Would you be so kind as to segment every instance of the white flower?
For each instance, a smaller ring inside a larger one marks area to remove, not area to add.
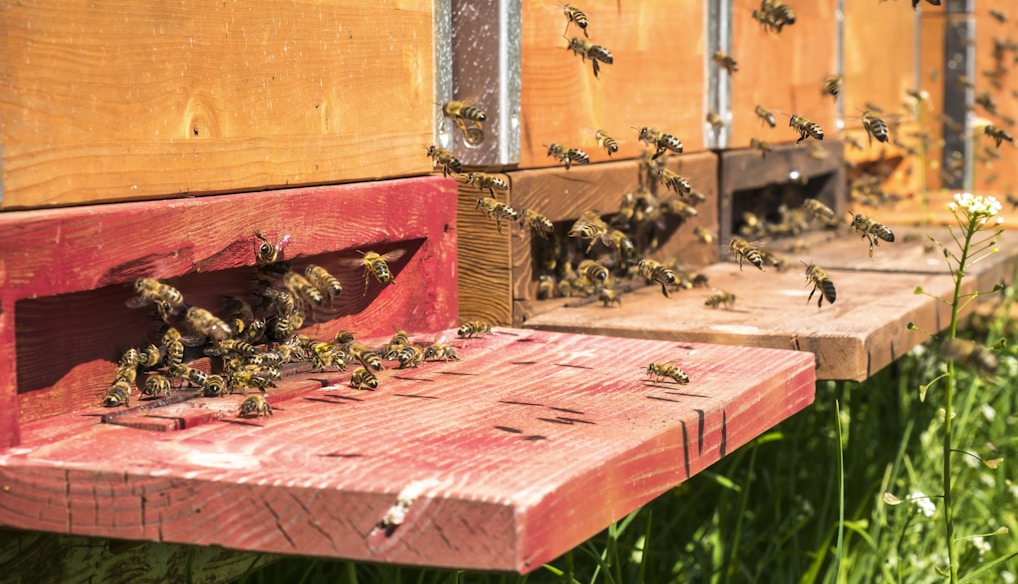
[[[987,421],[991,422],[995,420],[997,413],[995,409],[991,405],[987,404],[982,404],[980,407],[982,413],[987,420]]]
[[[921,491],[915,488],[909,495],[908,500],[913,501],[921,512],[928,518],[932,517],[936,511],[936,507],[932,500]]]
[[[981,557],[992,549],[991,545],[984,537],[980,536],[976,536],[969,539]]]
[[[1015,584],[1016,580],[1016,576],[1012,573],[1008,571],[1004,571],[1000,573],[1001,581],[1005,584]]]

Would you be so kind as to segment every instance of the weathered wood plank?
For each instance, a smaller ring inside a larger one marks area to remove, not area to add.
[[[432,4],[408,1],[368,3],[351,0],[323,3],[300,0],[288,5],[182,2],[174,4],[145,0],[126,5],[107,1],[74,7],[51,1],[8,5],[0,29],[0,107],[4,209],[261,189],[429,173],[430,166],[420,147],[430,144],[434,133]]]
[[[732,75],[732,120],[729,148],[746,148],[753,137],[773,143],[794,141],[798,136],[788,125],[788,116],[780,116],[777,128],[761,127],[761,123],[754,113],[754,108],[759,104],[777,113],[789,114],[798,113],[821,125],[827,134],[834,133],[836,109],[831,97],[820,94],[823,78],[837,71],[837,22],[835,16],[837,2],[830,0],[794,3],[796,24],[784,27],[781,33],[767,32],[752,17],[753,10],[760,7],[760,0],[734,0],[732,22],[733,56],[738,62],[740,70]]]
[[[164,582],[199,582],[209,584],[217,582],[229,582],[272,563],[278,558],[274,555],[235,551],[209,546],[204,547],[173,544],[140,543],[75,536],[5,530],[0,535],[0,565],[5,566],[5,577],[24,582],[60,582],[70,584],[87,584],[98,581],[113,584],[156,584]]]
[[[942,10],[923,10],[920,15],[920,50],[918,58],[920,89],[928,93],[929,98],[920,109],[919,119],[922,131],[931,137],[927,154],[926,185],[929,190],[940,189],[941,183],[943,139],[945,128],[940,118],[944,112],[944,84],[950,73],[944,71],[945,61],[944,51],[945,47],[946,13]]]
[[[502,326],[512,324],[512,304],[510,252],[513,236],[519,226],[503,222],[500,232],[494,219],[489,219],[477,206],[478,198],[493,195],[487,190],[481,190],[472,185],[459,184],[457,209],[457,250],[459,314],[461,321],[481,320]],[[504,203],[512,205],[512,195],[497,190],[495,198]],[[503,173],[495,175],[511,184],[509,177]]]
[[[975,28],[974,66],[976,74],[973,80],[976,99],[989,96],[992,108],[985,107],[977,102],[974,108],[974,114],[1015,135],[1018,129],[1014,124],[1018,117],[1018,102],[1014,92],[1018,90],[1018,76],[1013,71],[1013,54],[1005,49],[1000,52],[1000,59],[995,58],[994,43],[1012,43],[1015,26],[1014,19],[1018,17],[1018,0],[1004,0],[993,3],[979,4],[974,12]],[[974,180],[973,193],[984,193],[990,191],[1012,193],[1018,190],[1018,151],[1013,143],[1004,143],[997,149],[992,139],[984,134],[982,128],[975,128],[973,132]],[[992,9],[1002,12],[1007,17],[1007,22],[1000,22],[989,14]],[[994,158],[993,153],[999,154],[1001,159]]]
[[[528,0],[523,2],[522,38],[521,145],[520,167],[525,168],[552,166],[557,163],[546,155],[548,144],[557,143],[583,148],[593,161],[610,160],[606,153],[598,148],[593,133],[602,128],[619,141],[618,158],[634,158],[643,151],[633,126],[654,126],[681,138],[688,153],[704,149],[704,109],[705,79],[704,48],[706,41],[704,3],[675,0],[652,2],[618,2],[614,0],[591,0],[581,5],[588,18],[590,40],[609,49],[614,59],[613,65],[602,65],[598,80],[593,76],[591,63],[566,50],[570,38],[584,33],[573,25],[562,39],[566,22],[560,3]]]
[[[618,212],[623,194],[639,186],[639,163],[635,161],[620,161],[574,168],[570,170],[556,169],[517,171],[509,174],[513,184],[512,199],[516,208],[530,208],[542,213],[555,223],[566,224],[565,229],[587,210],[595,209],[604,214]],[[687,178],[696,190],[706,196],[706,202],[697,205],[697,216],[685,221],[663,241],[654,256],[658,258],[680,258],[687,267],[694,268],[710,264],[718,259],[718,246],[701,244],[693,233],[693,228],[702,227],[716,234],[718,229],[718,189],[717,185],[718,157],[712,153],[705,152],[680,156],[672,160],[669,167]],[[513,322],[518,326],[536,312],[554,305],[535,302],[538,271],[535,267],[545,240],[533,236],[531,230],[520,230],[512,240],[512,285],[514,306]],[[662,200],[679,197],[655,185],[651,185]]]
[[[139,540],[224,546],[233,549],[437,566],[529,571],[565,552],[633,509],[712,464],[768,428],[812,402],[815,386],[812,356],[796,352],[498,329],[490,336],[461,341],[460,362],[428,363],[413,371],[385,370],[378,391],[356,391],[341,385],[277,404],[275,416],[243,424],[217,423],[169,434],[98,424],[88,410],[25,425],[21,446],[0,452],[0,525],[43,531]],[[643,372],[652,361],[677,363],[692,379],[686,386],[647,380]],[[379,524],[400,496],[416,490],[402,524],[386,529]]]

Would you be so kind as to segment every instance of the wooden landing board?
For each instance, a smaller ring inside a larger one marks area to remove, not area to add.
[[[623,297],[621,307],[606,308],[599,304],[555,310],[530,319],[526,326],[538,329],[686,342],[702,342],[801,350],[815,353],[817,378],[862,381],[928,338],[905,327],[910,321],[927,330],[938,331],[949,325],[949,307],[926,296],[912,293],[918,284],[931,293],[945,297],[953,292],[953,283],[947,275],[876,273],[864,273],[827,269],[838,290],[836,304],[816,308],[817,296],[807,305],[809,291],[802,270],[794,268],[782,273],[772,269],[762,272],[748,265],[740,272],[737,264],[716,264],[701,271],[709,276],[709,287],[674,293],[670,299],[663,297],[658,287],[645,287]],[[735,294],[737,301],[732,310],[708,308],[703,304],[716,288]],[[964,289],[975,291],[974,279]]]
[[[82,5],[46,0],[5,6],[0,34],[0,101],[3,208],[8,209],[277,188],[429,173],[431,165],[422,148],[432,142],[435,128],[432,3],[398,1],[381,3],[341,0],[326,3],[300,0],[284,5],[270,2],[247,4],[139,0],[128,5],[107,0]]]
[[[732,5],[732,57],[738,61],[739,71],[731,76],[731,100],[732,118],[729,148],[746,148],[753,137],[773,143],[794,141],[799,136],[788,126],[789,116],[779,116],[776,128],[765,127],[754,113],[755,105],[761,105],[774,112],[787,114],[798,113],[819,124],[829,134],[834,134],[836,110],[832,97],[821,95],[821,88],[824,77],[837,71],[837,22],[835,13],[838,3],[834,0],[788,3],[795,8],[796,24],[784,28],[781,33],[767,32],[752,16],[753,10],[760,7],[760,0],[733,0]]]
[[[571,224],[590,208],[605,214],[618,212],[623,194],[639,186],[639,162],[632,160],[564,169],[548,169],[511,172],[509,176],[513,186],[510,200],[515,208],[531,208],[543,213],[553,222]],[[681,223],[654,254],[658,258],[679,258],[691,269],[712,263],[718,259],[717,246],[701,244],[692,231],[697,227],[702,227],[714,233],[718,231],[718,189],[717,185],[718,157],[714,153],[705,152],[679,156],[672,159],[669,167],[687,178],[696,190],[706,196],[706,202],[697,205],[697,216]],[[534,304],[538,275],[535,263],[546,240],[533,236],[531,230],[520,230],[511,238],[512,260],[512,297],[514,302],[513,323],[520,326],[540,304]],[[662,201],[679,197],[652,183],[651,187]]]
[[[257,230],[274,243],[289,234],[292,240],[283,252],[299,271],[309,262],[324,266],[344,284],[345,291],[333,307],[304,322],[303,333],[317,339],[331,338],[338,330],[352,330],[361,335],[389,334],[393,324],[418,330],[438,330],[456,324],[455,183],[435,176],[413,179],[176,200],[7,213],[0,215],[0,230],[7,244],[0,249],[0,354],[14,356],[0,361],[0,445],[15,445],[19,423],[100,403],[122,351],[158,340],[158,326],[147,309],[128,309],[124,303],[134,296],[131,284],[138,277],[161,278],[180,289],[186,302],[218,311],[223,293],[249,297]],[[361,252],[402,253],[391,265],[396,285],[383,286],[373,278],[366,284]]]
[[[598,79],[593,76],[591,63],[567,50],[568,38],[584,34],[573,24],[562,38],[566,22],[561,3],[542,0],[524,0],[521,36],[522,52],[522,86],[520,100],[521,168],[553,166],[557,163],[547,156],[548,144],[556,143],[584,149],[594,162],[610,160],[606,153],[598,148],[593,133],[602,128],[619,141],[620,150],[615,158],[635,158],[644,150],[631,126],[653,126],[682,139],[687,153],[704,149],[705,44],[705,3],[674,0],[653,2],[618,2],[614,0],[590,0],[580,5],[588,17],[590,41],[610,50],[615,64],[602,66]]]
[[[647,501],[692,476],[813,401],[815,382],[812,355],[791,351],[561,334],[498,328],[492,336],[460,341],[462,362],[428,363],[412,371],[387,370],[376,391],[357,391],[338,384],[276,405],[274,418],[230,420],[169,434],[98,424],[93,411],[81,411],[26,425],[21,446],[0,451],[0,526],[123,539],[212,545],[241,550],[421,565],[528,572],[557,557]],[[654,361],[679,364],[692,379],[688,385],[651,381],[644,371]],[[404,521],[388,528],[380,524],[401,497],[406,500]]]

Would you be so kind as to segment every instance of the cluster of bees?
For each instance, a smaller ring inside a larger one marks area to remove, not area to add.
[[[254,242],[255,272],[251,285],[253,303],[237,296],[222,296],[221,317],[204,308],[185,303],[183,294],[173,286],[151,278],[140,278],[133,284],[136,295],[126,303],[133,308],[152,306],[155,317],[162,323],[159,342],[140,349],[130,348],[119,359],[114,379],[101,404],[107,407],[128,406],[136,383],[143,397],[156,399],[171,397],[174,389],[181,389],[194,396],[215,397],[256,389],[258,393],[246,397],[237,414],[242,417],[270,416],[274,412],[263,395],[282,378],[284,369],[297,370],[302,362],[315,371],[346,370],[349,365],[356,365],[348,384],[355,389],[378,388],[377,372],[383,369],[382,361],[397,361],[399,368],[419,367],[424,361],[460,360],[455,348],[441,339],[429,344],[413,342],[405,331],[398,330],[389,343],[375,351],[356,339],[353,333],[341,331],[331,340],[316,340],[297,332],[308,318],[330,317],[335,300],[344,292],[341,282],[320,265],[309,264],[299,272],[284,257],[284,250],[291,238],[287,235],[275,244],[256,232]],[[394,276],[388,264],[402,256],[402,249],[385,255],[369,251],[351,263],[363,265],[366,290],[371,277],[384,285],[394,284]],[[462,338],[491,333],[490,324],[470,321],[457,331]],[[206,373],[184,358],[187,352],[212,359],[213,373]]]

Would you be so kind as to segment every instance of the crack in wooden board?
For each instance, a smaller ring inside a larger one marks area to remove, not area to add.
[[[412,375],[432,382],[385,378],[378,390],[325,389],[278,404],[276,415],[242,424],[209,424],[180,432],[153,433],[101,424],[89,410],[24,425],[22,445],[0,451],[0,525],[37,530],[318,556],[453,567],[530,571],[587,539],[610,523],[704,468],[735,449],[813,401],[815,382],[812,356],[799,352],[740,347],[570,335],[540,331],[498,329],[488,337],[457,341],[463,361],[425,364]],[[377,526],[404,487],[424,484],[401,524],[388,534]],[[644,373],[650,361],[674,361],[690,375],[690,385],[651,382]],[[409,399],[403,395],[428,395],[439,399]],[[472,373],[476,376],[442,375],[447,372]]]

